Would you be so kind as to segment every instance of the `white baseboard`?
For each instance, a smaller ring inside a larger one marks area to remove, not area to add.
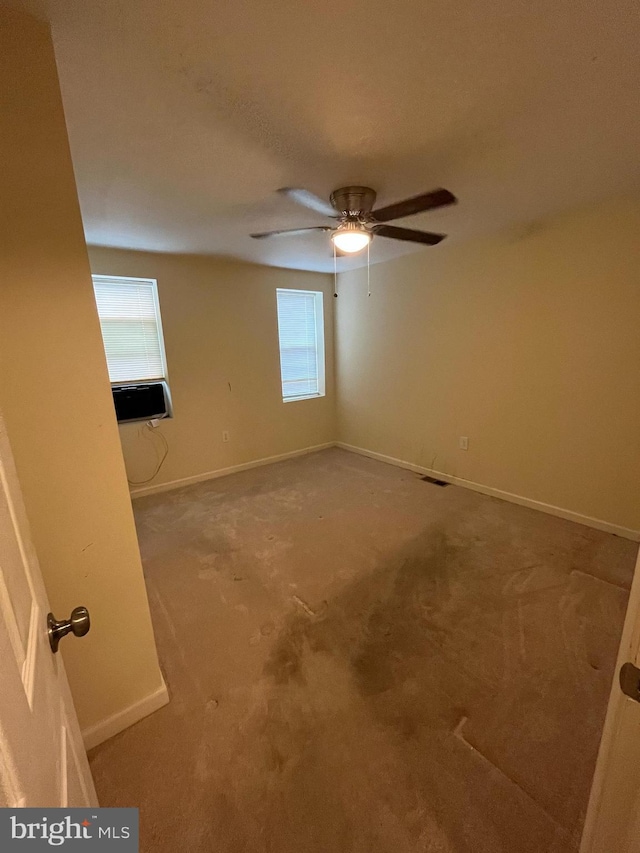
[[[159,484],[131,490],[130,494],[132,499],[179,488],[200,482],[225,476],[242,471],[270,464],[292,458],[312,453],[335,446],[335,442],[329,442],[296,450],[239,464],[225,468],[207,472]]]
[[[154,692],[119,712],[92,726],[82,731],[82,735],[86,751],[107,740],[170,702],[167,688],[163,680],[162,685]]]
[[[427,475],[494,497],[547,513],[552,515],[626,538],[636,542],[640,541],[640,531],[588,516],[566,509],[481,484],[405,461],[393,457],[341,442],[336,442],[336,446],[355,453],[422,474]]]

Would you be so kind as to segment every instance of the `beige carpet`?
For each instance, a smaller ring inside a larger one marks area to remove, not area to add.
[[[159,650],[172,699],[171,704],[91,752],[91,763],[102,806],[140,806],[142,850],[236,853],[552,853],[575,850],[582,825],[637,547],[632,542],[452,486],[442,488],[422,481],[418,475],[338,450],[328,451],[135,501],[135,511]]]

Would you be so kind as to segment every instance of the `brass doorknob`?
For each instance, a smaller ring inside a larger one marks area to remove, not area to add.
[[[57,621],[51,611],[47,617],[47,624],[49,641],[53,653],[57,653],[60,640],[69,633],[73,633],[77,637],[81,637],[86,635],[90,629],[90,618],[89,613],[86,607],[81,606],[74,608],[68,620]]]

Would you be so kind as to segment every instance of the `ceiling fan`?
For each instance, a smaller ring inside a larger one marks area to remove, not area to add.
[[[277,192],[312,210],[338,221],[336,225],[317,226],[280,230],[251,234],[255,239],[308,234],[315,232],[330,232],[334,246],[342,252],[351,254],[360,251],[370,243],[373,235],[434,246],[444,239],[445,235],[384,224],[390,221],[456,203],[457,199],[450,191],[440,188],[373,211],[377,193],[369,187],[357,186],[346,186],[331,192],[330,204],[306,189],[286,187]]]

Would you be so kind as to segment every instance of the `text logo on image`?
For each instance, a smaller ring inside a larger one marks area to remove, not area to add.
[[[59,808],[26,808],[22,809],[0,809],[0,850],[25,853],[48,850],[55,848],[72,851],[111,851],[121,853],[138,853],[138,832],[139,820],[138,809],[130,808],[63,809]]]

